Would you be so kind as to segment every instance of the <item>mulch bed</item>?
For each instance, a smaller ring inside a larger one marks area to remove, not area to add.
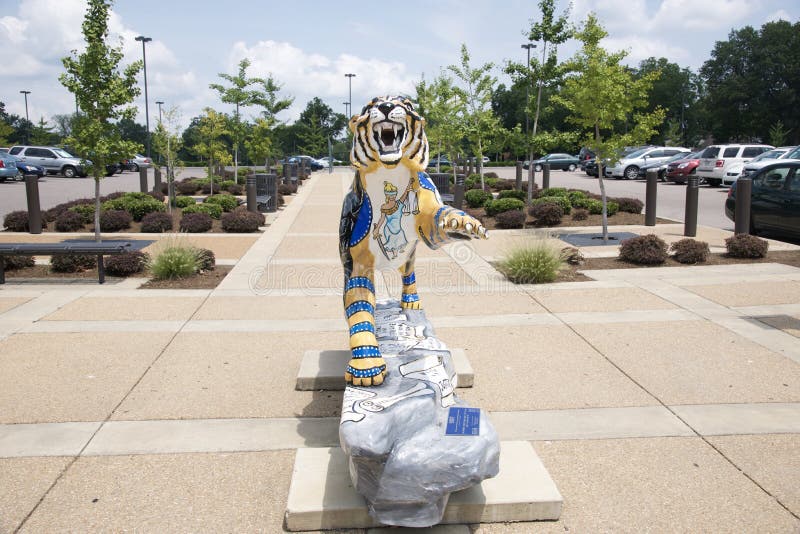
[[[232,266],[225,265],[216,267],[211,271],[206,271],[189,277],[169,280],[150,280],[142,285],[140,289],[214,289],[231,270]],[[97,281],[98,275],[96,268],[74,273],[63,273],[51,271],[48,265],[36,265],[28,268],[5,271],[6,278],[29,279],[85,279]],[[137,278],[147,278],[152,275],[146,272],[130,276]],[[120,278],[106,274],[107,281],[120,280]]]
[[[141,233],[141,222],[133,221],[130,227],[119,232],[111,232],[103,231],[102,235],[112,235],[115,233]],[[179,230],[181,216],[180,209],[173,208],[172,214],[173,222],[173,230]],[[225,233],[221,225],[221,220],[212,218],[212,229],[207,233]],[[45,226],[43,223],[43,232],[54,233],[62,233],[55,230],[55,222],[50,222]],[[94,222],[85,226],[81,229],[74,231],[77,233],[94,233]]]
[[[587,219],[581,220],[573,220],[569,214],[563,217],[560,225],[553,227],[536,226],[534,219],[528,215],[526,219],[525,228],[554,228],[571,227],[602,226],[602,215],[590,214]],[[645,215],[625,212],[619,212],[608,218],[608,225],[645,225]],[[481,221],[484,226],[489,230],[497,229],[495,217],[486,216],[484,208],[465,208],[466,212]],[[675,224],[676,222],[671,220],[656,217],[656,224]]]

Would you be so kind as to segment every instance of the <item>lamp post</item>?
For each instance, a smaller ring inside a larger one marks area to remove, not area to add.
[[[146,56],[146,43],[152,41],[152,38],[151,38],[140,35],[134,38],[136,39],[134,40],[142,42],[143,57],[145,98],[146,120],[147,150],[147,158],[151,157],[151,144],[149,126],[149,111],[148,98],[147,79]]]
[[[349,120],[350,116],[350,109],[349,111],[350,102],[343,102],[343,103],[345,106],[345,115],[348,120]]]
[[[534,167],[533,162],[532,144],[529,137],[529,124],[530,120],[529,113],[530,89],[531,84],[529,81],[526,85],[525,118],[526,116],[526,139],[528,146],[528,160],[529,164],[528,171],[528,186],[527,199],[529,205],[532,201],[532,192]],[[530,43],[521,45],[521,48],[526,49],[527,53],[527,59],[526,68],[528,72],[528,78],[531,74],[530,67],[530,52],[532,48],[536,48],[536,44]]]
[[[162,121],[162,108],[161,106],[165,103],[162,101],[157,101],[155,102],[158,106],[159,114],[159,125]]]
[[[20,93],[24,95],[25,102],[26,120],[26,144],[30,142],[29,137],[29,124],[28,103],[27,95],[32,92],[25,90],[21,90]]]
[[[344,75],[348,78],[349,82],[349,98],[348,102],[350,107],[350,113],[352,113],[352,78],[356,76],[356,74],[352,73],[347,73]]]

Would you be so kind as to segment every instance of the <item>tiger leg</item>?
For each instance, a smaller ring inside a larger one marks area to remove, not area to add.
[[[371,264],[367,266],[356,262],[356,266],[351,275],[345,280],[344,295],[345,312],[349,326],[351,357],[345,372],[345,381],[356,386],[365,386],[378,385],[382,383],[386,374],[386,365],[384,360],[381,356],[375,332],[374,308],[375,304],[374,271]]]
[[[399,268],[400,273],[402,277],[402,285],[401,308],[406,309],[422,309],[421,303],[417,292],[415,274],[415,251],[412,252],[404,265]]]

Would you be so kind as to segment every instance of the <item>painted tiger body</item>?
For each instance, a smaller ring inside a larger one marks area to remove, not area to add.
[[[444,205],[435,187],[425,172],[428,161],[428,145],[424,130],[425,120],[414,111],[413,104],[406,98],[388,96],[373,99],[359,114],[352,117],[349,124],[354,136],[350,161],[356,169],[355,181],[344,201],[340,226],[340,253],[344,269],[344,305],[350,331],[351,359],[345,372],[345,380],[355,385],[368,386],[382,384],[387,367],[381,355],[375,333],[374,309],[375,303],[375,270],[398,269],[403,277],[401,304],[403,308],[420,309],[421,305],[416,289],[414,262],[417,242],[421,240],[429,247],[436,248],[448,240],[448,232],[464,233],[474,237],[486,238],[486,232],[480,222],[461,211]]]

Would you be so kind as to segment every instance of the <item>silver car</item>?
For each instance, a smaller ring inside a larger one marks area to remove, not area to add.
[[[127,160],[125,165],[126,169],[134,172],[138,172],[140,168],[143,169],[149,169],[152,165],[152,159],[148,157],[144,156],[140,154],[136,154],[135,156]]]
[[[87,168],[92,163],[77,157],[58,147],[38,146],[14,146],[9,151],[9,153],[16,156],[25,162],[43,167],[48,174],[61,174],[67,178],[80,177],[86,177],[88,173]]]

